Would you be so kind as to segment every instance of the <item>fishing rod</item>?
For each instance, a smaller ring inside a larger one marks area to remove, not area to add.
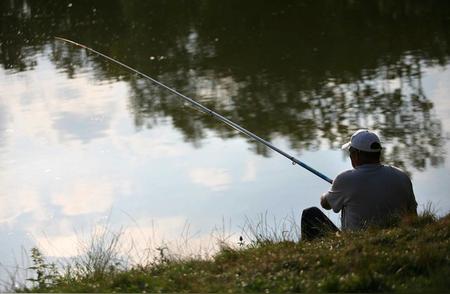
[[[289,159],[293,164],[297,164],[321,178],[327,182],[332,183],[332,180],[320,172],[311,167],[289,154],[276,147],[269,142],[263,139],[249,131],[223,116],[209,109],[198,102],[171,88],[149,76],[117,60],[93,49],[84,45],[65,38],[55,37],[55,39],[83,48],[123,67],[142,77],[143,77],[164,88],[174,94],[182,98],[186,101],[195,106],[196,108],[204,113],[208,114],[229,126],[232,128],[261,143],[273,150]]]

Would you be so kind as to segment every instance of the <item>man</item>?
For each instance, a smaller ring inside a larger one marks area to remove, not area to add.
[[[381,164],[380,159],[382,147],[378,136],[374,133],[367,130],[358,130],[352,136],[350,142],[343,145],[342,149],[348,150],[353,168],[338,175],[333,182],[330,190],[321,197],[321,206],[327,210],[333,209],[336,213],[341,212],[341,224],[343,230],[357,230],[366,228],[369,224],[383,224],[394,216],[406,213],[417,214],[417,204],[410,179],[404,172],[395,167]],[[302,214],[302,239],[312,239],[322,235],[327,231],[338,231],[337,227],[315,206],[304,210]]]

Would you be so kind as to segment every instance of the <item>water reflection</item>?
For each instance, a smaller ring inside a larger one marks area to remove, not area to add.
[[[385,160],[405,169],[414,168],[422,170],[429,166],[438,166],[444,162],[445,154],[443,147],[445,143],[441,123],[433,111],[433,105],[424,93],[422,83],[422,60],[414,60],[414,64],[406,63],[412,56],[404,56],[399,63],[405,64],[405,68],[395,65],[380,68],[376,74],[363,76],[358,80],[347,83],[330,80],[318,89],[309,89],[301,84],[269,83],[267,77],[257,75],[244,82],[235,82],[232,77],[220,78],[190,76],[185,79],[191,83],[182,87],[184,91],[190,93],[205,104],[237,122],[261,136],[270,140],[280,135],[288,138],[292,148],[299,150],[313,150],[325,143],[331,148],[337,148],[347,140],[350,133],[360,127],[368,127],[378,131],[386,143]],[[174,126],[182,130],[187,140],[197,142],[204,137],[204,129],[214,129],[220,137],[227,138],[235,136],[235,132],[215,122],[210,118],[194,112],[185,111],[172,97],[162,90],[142,81],[131,80],[130,84],[134,92],[132,103],[137,125],[141,126],[149,122],[155,115],[172,116]],[[253,142],[256,153],[267,155],[267,149]],[[198,81],[210,79],[209,87],[197,87]],[[215,93],[216,100],[207,95],[201,93]],[[162,79],[169,79],[166,75],[162,75]]]
[[[4,145],[7,137],[6,131],[7,133],[7,113],[2,103],[0,101],[0,150],[1,150],[3,143]]]
[[[60,117],[54,121],[54,128],[59,130],[63,135],[67,135],[70,137],[75,137],[79,141],[86,143],[93,139],[100,138],[104,135],[104,131],[109,128],[108,122],[104,119],[95,117],[91,114],[87,113],[71,113],[67,112],[65,113],[60,113]]]
[[[1,3],[1,64],[7,69],[21,70],[32,69],[36,64],[35,52],[44,52],[49,38],[59,34],[85,43],[117,58],[195,98],[268,140],[281,135],[288,138],[293,148],[300,150],[314,150],[324,143],[333,148],[339,146],[355,128],[362,126],[378,130],[388,143],[396,143],[385,155],[388,161],[404,167],[410,166],[421,169],[442,163],[444,159],[442,129],[432,110],[433,106],[424,94],[421,83],[422,66],[446,65],[450,55],[449,39],[450,4],[444,1],[429,3],[402,1],[391,3],[379,0],[362,2],[342,1],[339,5],[331,1],[288,1],[277,5],[252,1],[217,3],[198,1],[187,3],[174,3],[156,0],[143,3],[138,1],[38,1],[14,0]],[[51,40],[51,60],[71,77],[82,70],[93,70],[98,80],[127,80],[133,89],[130,103],[137,127],[151,127],[162,117],[169,117],[174,126],[183,131],[186,140],[199,146],[207,128],[212,129],[223,138],[235,136],[235,132],[205,116],[182,108],[167,92],[132,76],[95,56],[88,56],[81,50]],[[55,122],[83,140],[99,135],[102,127],[96,124],[94,129],[89,126],[89,119],[81,114],[67,114]],[[269,150],[257,144],[252,148],[260,154],[267,155]],[[71,127],[85,123],[83,136]]]

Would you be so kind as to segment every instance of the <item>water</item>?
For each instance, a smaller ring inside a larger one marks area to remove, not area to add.
[[[431,3],[370,1],[362,3],[351,1],[294,1],[283,4],[262,4],[256,1],[215,3],[196,1],[186,3],[159,1],[11,1],[1,3],[0,58],[0,233],[0,261],[4,270],[21,262],[23,251],[37,245],[50,257],[68,257],[77,255],[81,241],[97,228],[107,225],[113,230],[124,230],[124,239],[134,240],[137,248],[156,248],[163,240],[188,241],[209,250],[212,246],[211,234],[217,238],[231,235],[227,241],[236,243],[247,218],[256,219],[262,214],[278,220],[298,218],[303,208],[318,205],[319,196],[328,189],[329,184],[264,147],[238,134],[221,123],[191,108],[168,92],[80,49],[55,40],[52,36],[61,36],[83,43],[118,59],[193,98],[229,118],[332,178],[342,170],[350,168],[349,160],[339,148],[357,128],[368,127],[377,130],[386,146],[385,161],[401,167],[411,175],[420,209],[431,202],[439,215],[450,212],[449,182],[450,82],[450,8],[444,0]],[[337,215],[326,212],[335,223],[339,223]]]

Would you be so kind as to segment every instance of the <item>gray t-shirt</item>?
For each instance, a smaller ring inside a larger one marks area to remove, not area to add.
[[[395,167],[378,164],[365,164],[339,174],[334,180],[330,190],[323,195],[330,205],[333,211],[337,213],[342,210],[341,219],[342,229],[346,229],[355,230],[363,228],[369,224],[374,223],[380,223],[391,215],[407,212],[416,212],[417,204],[410,179],[404,172]]]

